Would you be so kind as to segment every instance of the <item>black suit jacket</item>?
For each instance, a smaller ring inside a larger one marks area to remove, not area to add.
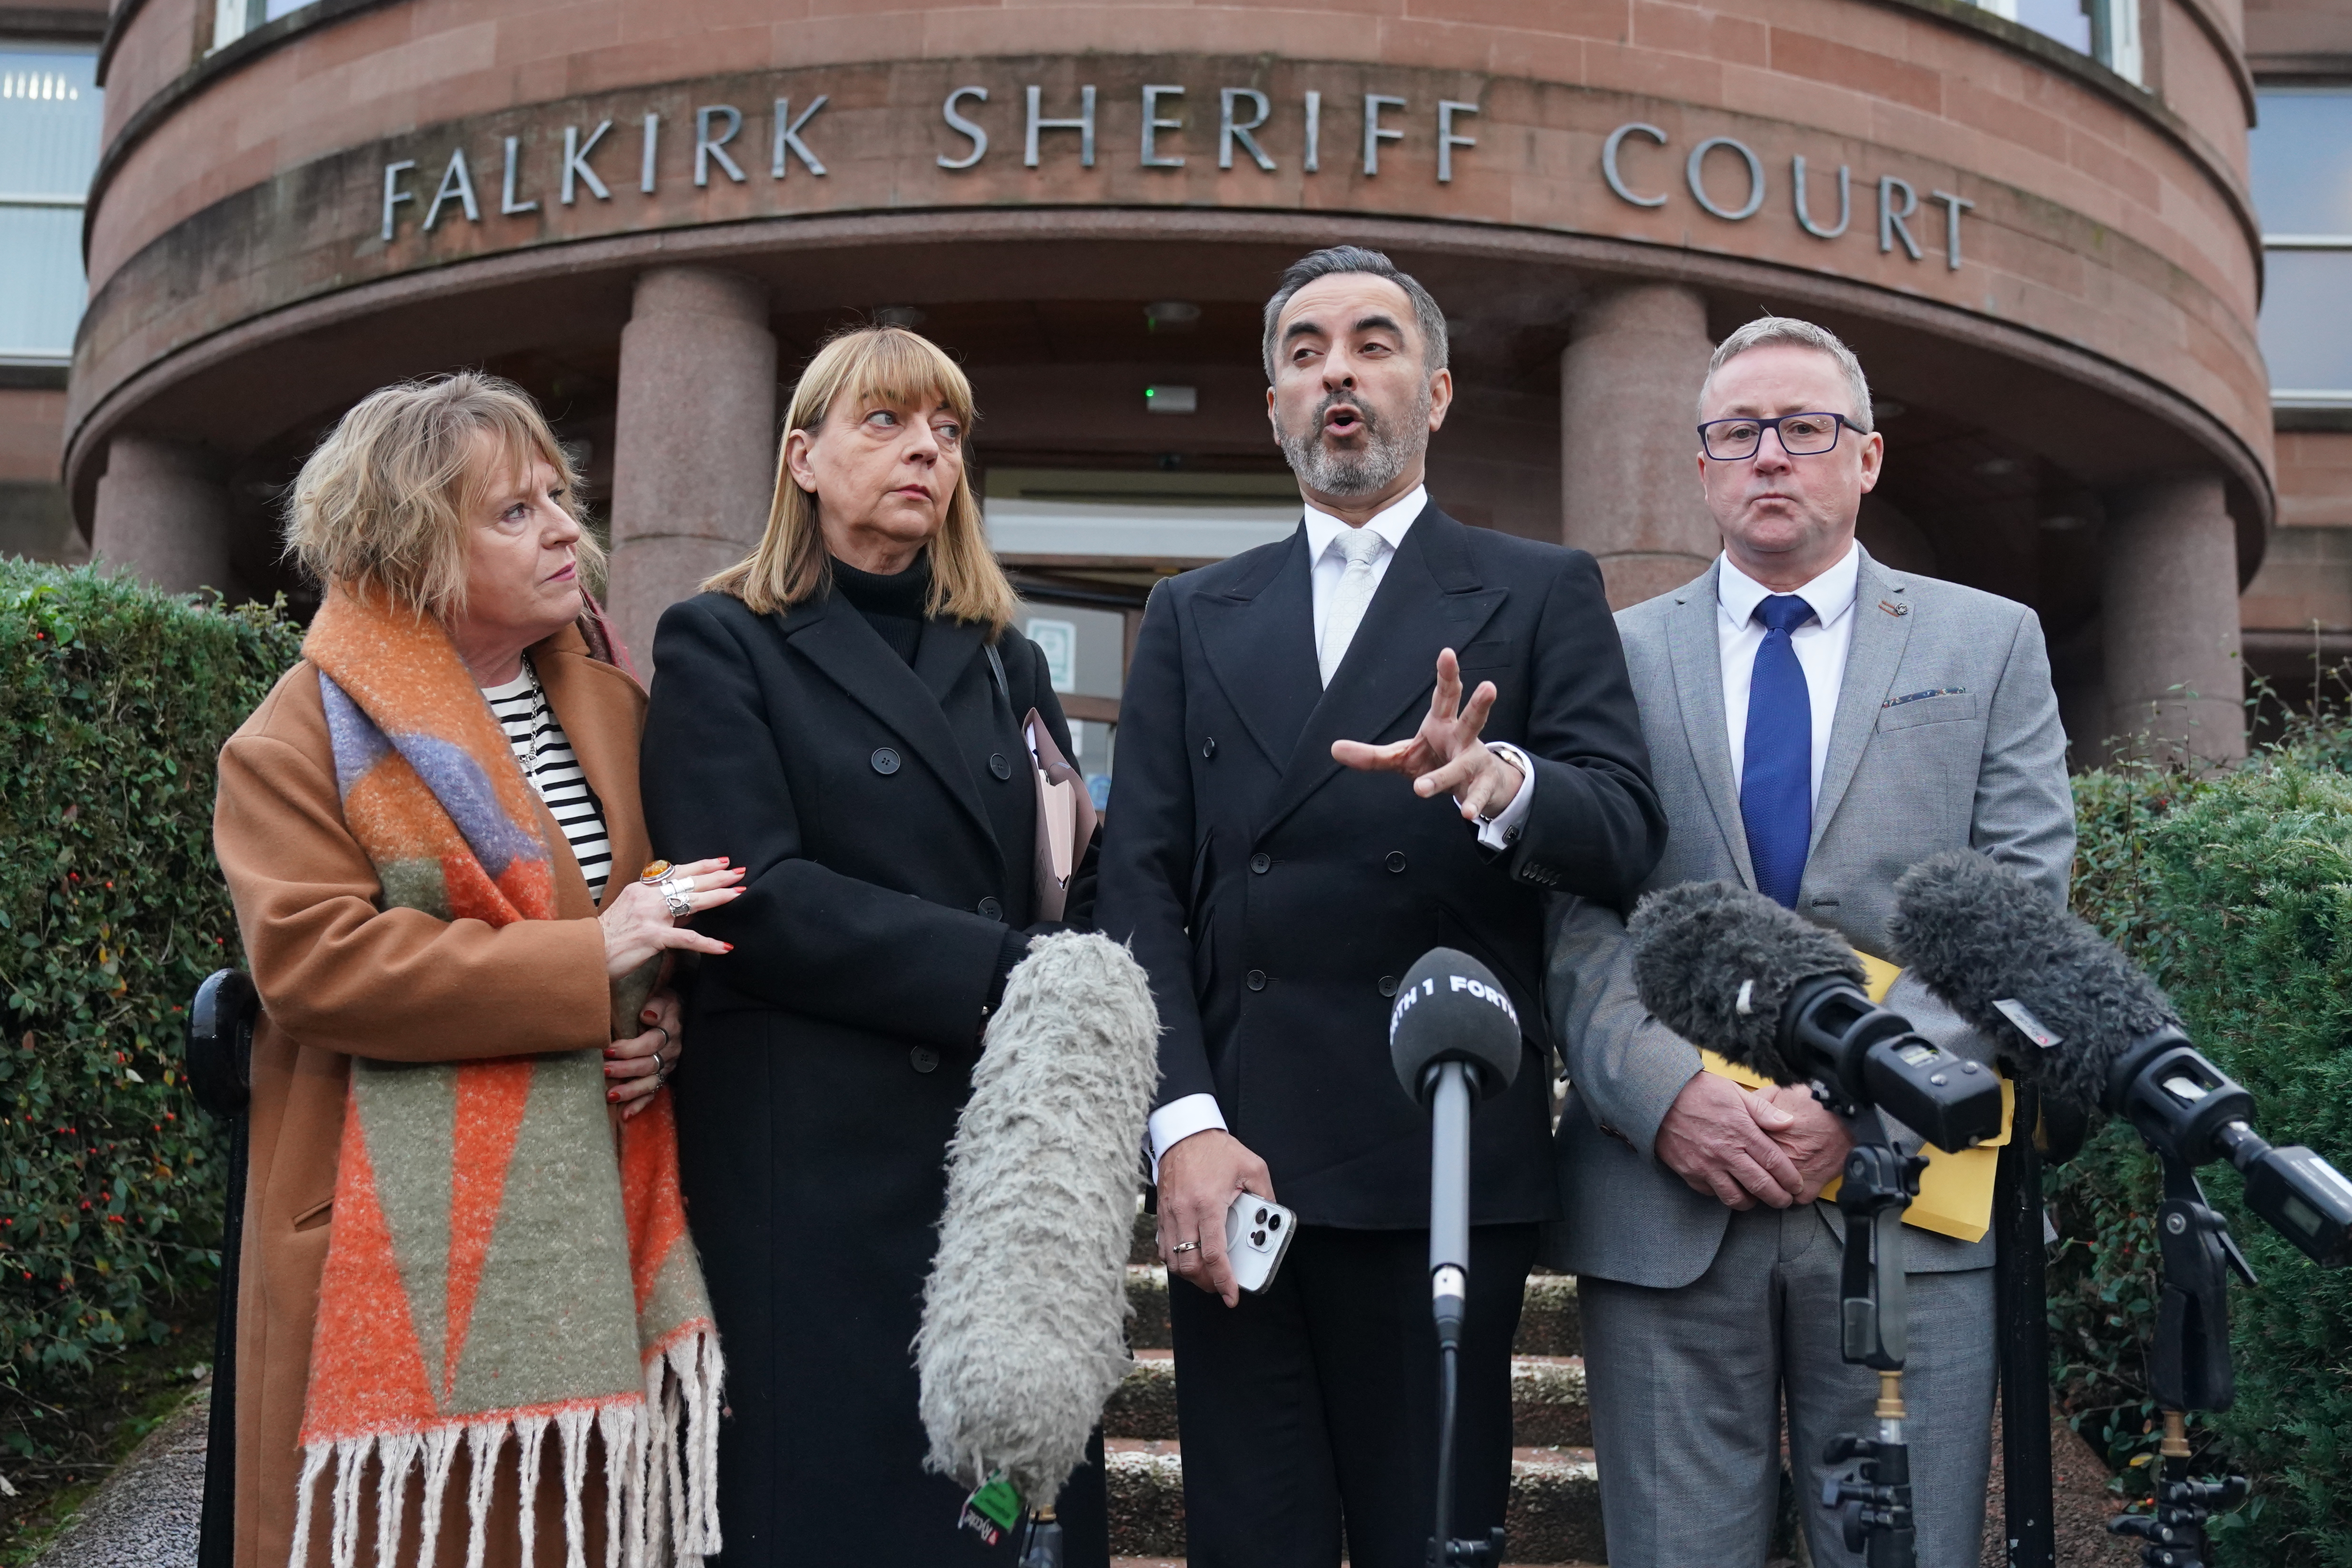
[[[1557,1214],[1549,1155],[1548,1052],[1541,1040],[1542,894],[1552,888],[1613,901],[1636,886],[1662,853],[1665,828],[1621,648],[1596,565],[1588,554],[1462,525],[1431,504],[1405,535],[1328,689],[1318,681],[1306,531],[1161,584],[1147,609],[1122,703],[1116,784],[1105,830],[1100,910],[1106,932],[1128,940],[1150,973],[1163,1027],[1161,1102],[1210,1091],[1236,1137],[1267,1161],[1277,1195],[1310,1222],[1375,1229],[1427,1224],[1429,1121],[1393,1078],[1387,1047],[1387,1014],[1400,977],[1430,947],[1447,944],[1478,956],[1504,980],[1528,1033],[1522,1068],[1511,1091],[1480,1106],[1474,1130],[1473,1218],[1479,1223],[1540,1220]],[[1329,754],[1335,739],[1386,742],[1411,736],[1426,711],[1441,648],[1458,655],[1466,689],[1491,679],[1499,695],[1484,734],[1522,747],[1538,771],[1531,813],[1507,853],[1488,855],[1450,799],[1420,800],[1402,775],[1343,769]]]
[[[641,753],[642,793],[654,852],[677,861],[726,854],[746,868],[745,896],[696,921],[735,951],[703,960],[691,982],[677,1096],[681,1183],[729,1361],[730,1422],[719,1461],[730,1564],[794,1562],[808,1524],[858,1499],[861,1540],[875,1561],[948,1564],[997,1560],[955,1524],[962,1491],[925,1470],[911,1343],[943,1202],[946,1146],[966,1099],[1007,926],[1033,921],[1035,791],[1018,717],[1035,706],[1066,754],[1068,735],[1039,650],[1016,632],[1001,638],[1002,689],[975,626],[928,621],[911,668],[846,601],[832,596],[763,617],[730,596],[707,594],[667,609],[656,634],[656,672]],[[1087,916],[1087,892],[1074,888],[1073,919]],[[1091,1560],[1103,1561],[1097,1501]]]

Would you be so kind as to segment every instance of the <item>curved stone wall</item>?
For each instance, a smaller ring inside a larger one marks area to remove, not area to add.
[[[1109,214],[1168,208],[1174,230],[1259,214],[1275,229],[1430,224],[1433,245],[1555,241],[1559,257],[1603,272],[1733,278],[1765,300],[1822,296],[1969,348],[2038,359],[2159,422],[2228,475],[2244,546],[2258,546],[2270,512],[2270,410],[2252,327],[2261,265],[2243,183],[2243,79],[2230,8],[2208,0],[2165,0],[2148,54],[2154,95],[1956,0],[1757,0],[1709,9],[1625,0],[1374,0],[1361,6],[904,5],[817,0],[781,21],[776,5],[695,0],[657,6],[519,0],[341,0],[200,61],[192,48],[210,4],[149,0],[120,13],[108,59],[110,149],[88,221],[92,297],[73,378],[70,469],[159,389],[299,322],[402,295],[643,261],[662,248],[837,243],[844,221],[899,216],[917,233],[961,210],[1037,240],[1091,232]]]

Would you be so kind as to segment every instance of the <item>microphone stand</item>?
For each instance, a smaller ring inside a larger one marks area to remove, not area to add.
[[[2226,1294],[2228,1274],[2234,1271],[2251,1287],[2256,1277],[2229,1233],[2225,1219],[2209,1205],[2189,1163],[2168,1150],[2158,1150],[2166,1194],[2157,1215],[2164,1277],[2149,1365],[2151,1387],[2164,1423],[2154,1513],[2115,1517],[2107,1522],[2110,1531],[2144,1540],[2140,1561],[2150,1568],[2209,1568],[2206,1521],[2242,1500],[2250,1489],[2247,1477],[2231,1474],[2211,1481],[2193,1476],[2185,1415],[2189,1410],[2223,1411],[2234,1402],[2234,1376],[2229,1344]]]
[[[1993,1206],[2000,1400],[2002,1415],[2006,1568],[2056,1568],[2051,1425],[2042,1140],[2046,1110],[2032,1079],[2016,1082],[2013,1135],[1998,1158]],[[2053,1148],[2060,1163],[2072,1150]]]
[[[1035,1509],[1028,1517],[1028,1527],[1018,1561],[1018,1568],[1062,1568],[1065,1561],[1065,1536],[1055,1508],[1049,1505]]]
[[[1848,1468],[1824,1480],[1819,1502],[1840,1515],[1846,1550],[1863,1554],[1868,1568],[1916,1568],[1916,1534],[1901,1383],[1907,1349],[1907,1295],[1901,1225],[1927,1162],[1895,1149],[1876,1107],[1856,1107],[1817,1084],[1815,1093],[1847,1121],[1855,1141],[1845,1163],[1836,1204],[1844,1218],[1841,1303],[1843,1360],[1877,1370],[1881,1384],[1875,1436],[1842,1433],[1826,1447],[1824,1462]]]
[[[1502,1563],[1506,1531],[1498,1526],[1483,1541],[1454,1539],[1451,1535],[1460,1349],[1465,1312],[1469,1249],[1469,1147],[1474,1068],[1461,1060],[1433,1064],[1423,1080],[1433,1112],[1430,1258],[1433,1313],[1440,1351],[1440,1377],[1435,1528],[1425,1554],[1427,1568],[1448,1568],[1456,1564],[1490,1568]]]

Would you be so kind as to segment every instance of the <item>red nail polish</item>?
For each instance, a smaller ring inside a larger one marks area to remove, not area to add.
[[[734,944],[730,943],[722,943],[723,950],[728,952],[734,951]]]
[[[620,1098],[616,1090],[608,1090],[608,1094],[607,1098],[609,1102],[617,1102]]]

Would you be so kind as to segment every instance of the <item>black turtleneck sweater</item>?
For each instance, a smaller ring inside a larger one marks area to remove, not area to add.
[[[836,591],[864,616],[878,635],[911,668],[919,650],[930,582],[930,563],[927,549],[919,552],[909,567],[894,574],[877,574],[858,569],[835,556],[831,563]]]

